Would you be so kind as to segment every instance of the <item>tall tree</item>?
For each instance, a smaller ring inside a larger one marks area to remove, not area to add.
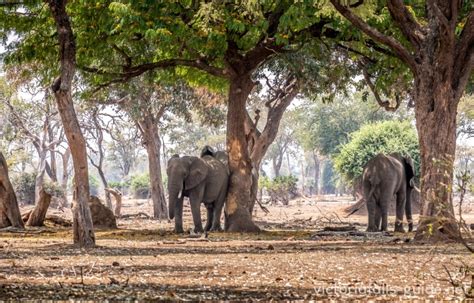
[[[73,225],[74,243],[82,247],[91,247],[95,246],[95,238],[90,210],[88,205],[89,197],[90,199],[86,145],[75,111],[72,96],[72,83],[76,67],[76,51],[75,40],[69,17],[66,8],[67,0],[51,0],[47,2],[56,25],[57,35],[59,44],[60,74],[51,87],[51,89],[56,99],[58,110],[61,117],[73,160],[74,172],[74,188]]]
[[[256,85],[252,78],[256,69],[279,53],[293,50],[312,37],[336,36],[334,31],[324,26],[332,20],[324,17],[325,12],[317,2],[281,1],[273,3],[262,1],[244,1],[244,3],[220,2],[203,3],[191,1],[187,3],[157,4],[156,10],[146,6],[146,11],[166,12],[165,15],[150,17],[145,14],[143,6],[132,3],[112,3],[109,7],[113,16],[119,23],[111,25],[112,31],[104,30],[101,34],[111,40],[123,44],[124,39],[132,45],[125,50],[119,46],[117,53],[124,63],[118,63],[119,69],[110,68],[110,64],[105,65],[106,60],[84,60],[84,65],[89,64],[84,70],[109,77],[109,82],[126,81],[151,69],[185,66],[200,70],[211,75],[225,80],[228,84],[227,145],[231,174],[226,213],[229,231],[257,231],[258,227],[252,222],[249,210],[251,205],[252,165],[245,130],[247,115],[246,108],[247,100]],[[150,63],[143,54],[143,49],[158,48],[153,54],[154,60]],[[202,80],[202,74],[185,68],[188,75]],[[139,26],[138,32],[124,30],[133,24],[135,28]],[[171,47],[166,48],[159,42],[166,41]],[[145,22],[137,22],[137,18]]]
[[[452,200],[453,168],[456,146],[456,119],[457,107],[469,81],[474,63],[474,12],[472,1],[452,0],[454,1],[438,0],[415,1],[414,6],[408,6],[401,0],[388,0],[377,3],[375,9],[379,11],[385,8],[389,15],[388,22],[371,22],[360,17],[347,5],[338,0],[330,0],[335,8],[354,26],[359,29],[377,45],[386,50],[390,56],[398,58],[410,70],[413,80],[412,96],[414,105],[421,152],[421,189],[422,215],[417,233],[417,238],[429,238],[432,230],[435,236],[457,238],[458,231],[454,216]],[[364,3],[364,1],[358,1],[356,6]],[[368,7],[373,4],[364,4]],[[389,25],[390,29],[383,27]],[[397,30],[393,31],[393,25]]]
[[[82,123],[82,128],[85,132],[86,138],[86,143],[89,149],[93,154],[89,153],[88,156],[91,164],[96,168],[102,183],[104,190],[107,208],[108,206],[112,210],[111,194],[108,190],[108,182],[105,174],[104,167],[105,154],[104,145],[104,127],[99,107],[95,107],[90,110],[88,114]],[[92,140],[87,140],[87,135],[88,133],[95,143],[89,142]],[[94,154],[95,156],[91,155]]]

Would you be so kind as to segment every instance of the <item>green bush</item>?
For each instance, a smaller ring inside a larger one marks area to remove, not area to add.
[[[109,187],[112,188],[116,188],[122,191],[130,187],[130,181],[109,181],[108,184]]]
[[[11,178],[11,182],[13,186],[19,203],[29,205],[34,204],[35,194],[35,183],[36,173],[22,173]]]
[[[366,163],[375,156],[380,153],[388,154],[397,152],[403,155],[408,155],[414,160],[417,173],[419,176],[419,170],[420,156],[417,135],[412,125],[407,121],[402,122],[398,121],[385,121],[366,125],[350,135],[351,138],[349,142],[341,147],[340,152],[334,157],[335,169],[350,182],[361,176]]]
[[[150,190],[150,181],[149,174],[144,174],[140,175],[136,175],[131,178],[131,187],[133,194],[134,197],[140,199],[144,199],[148,198]]]
[[[288,176],[280,176],[276,177],[272,180],[267,177],[261,177],[259,180],[259,187],[265,189],[270,197],[270,202],[281,202],[285,205],[288,205],[290,199],[294,198],[297,194],[297,184],[298,180],[295,176],[292,175]]]
[[[25,173],[12,177],[12,184],[14,188],[19,203],[24,204],[34,204],[35,196],[35,185],[36,173]],[[44,184],[44,188],[46,192],[57,198],[64,198],[65,196],[63,189],[59,183],[45,180]]]

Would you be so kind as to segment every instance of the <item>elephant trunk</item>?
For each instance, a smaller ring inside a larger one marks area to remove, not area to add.
[[[168,186],[169,198],[169,215],[170,219],[174,219],[175,213],[175,209],[178,199],[182,198],[182,194],[183,188],[182,183],[183,182],[171,179],[170,178]]]

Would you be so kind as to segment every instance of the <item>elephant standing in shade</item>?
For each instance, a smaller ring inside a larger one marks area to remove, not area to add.
[[[387,231],[387,226],[388,206],[396,194],[396,213],[395,232],[404,232],[403,225],[403,214],[406,213],[409,228],[409,232],[413,230],[413,226],[411,206],[411,193],[414,187],[414,180],[415,172],[413,162],[410,157],[404,157],[399,154],[396,153],[388,155],[379,154],[369,161],[365,166],[362,179],[363,181],[364,197],[367,203],[368,217],[368,227],[367,231],[371,232],[380,231]]]
[[[217,231],[221,230],[220,220],[227,193],[228,181],[228,174],[227,169],[224,164],[210,155],[205,155],[201,158],[197,157],[187,156],[180,157],[175,154],[168,162],[167,172],[168,176],[169,208],[169,215],[171,219],[175,218],[175,230],[178,234],[183,232],[183,197],[189,197],[194,224],[194,230],[196,233],[205,231]],[[200,205],[203,201],[207,209],[207,222],[204,231],[202,226],[200,210]]]

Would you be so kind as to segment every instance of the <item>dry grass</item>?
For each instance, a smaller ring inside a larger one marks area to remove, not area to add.
[[[259,234],[211,233],[207,239],[193,238],[172,233],[172,223],[141,219],[119,220],[119,230],[96,231],[97,247],[86,251],[71,246],[72,235],[70,229],[49,227],[31,230],[27,233],[0,233],[0,299],[71,299],[94,300],[107,298],[124,300],[141,299],[199,300],[214,299],[243,300],[248,299],[367,299],[431,298],[436,299],[463,298],[461,288],[454,289],[448,279],[446,268],[453,274],[462,263],[474,267],[474,259],[462,246],[454,244],[433,246],[411,243],[409,233],[390,236],[353,236],[342,233],[335,236],[313,237],[315,231],[329,225],[336,226],[354,222],[359,230],[365,229],[366,217],[343,218],[341,210],[349,202],[340,201],[330,203],[297,202],[287,207],[271,206],[269,216],[257,211],[256,221],[267,230]],[[124,213],[149,212],[152,207],[143,201],[129,201],[124,202]],[[191,226],[189,212],[186,212],[187,227]]]

